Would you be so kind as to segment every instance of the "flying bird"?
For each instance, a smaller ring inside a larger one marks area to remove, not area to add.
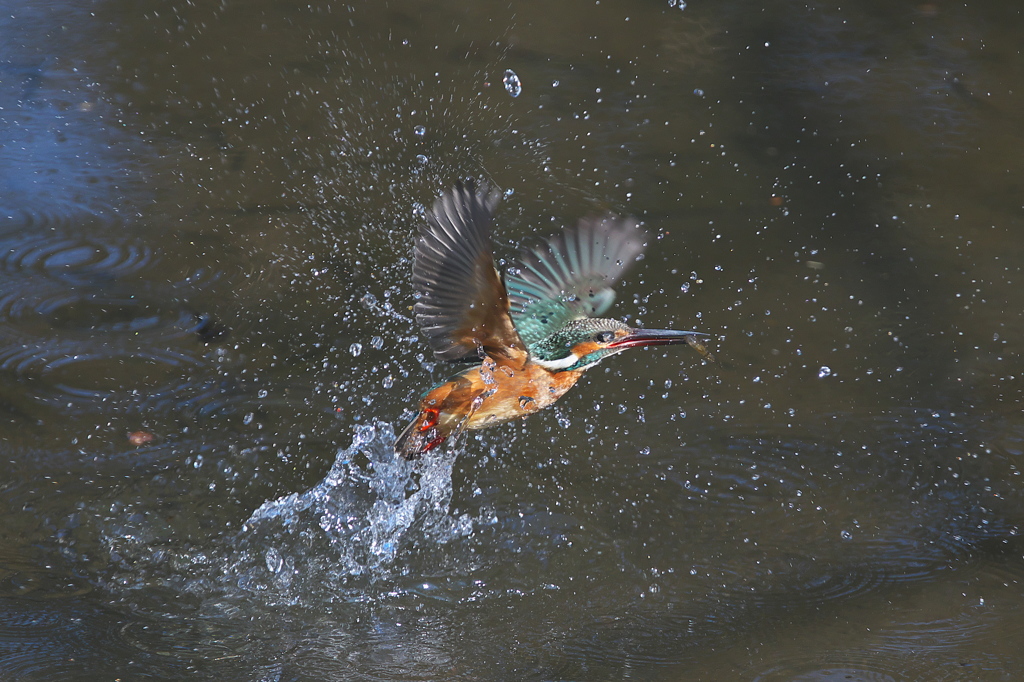
[[[631,328],[619,320],[601,318],[616,299],[612,287],[644,250],[646,234],[633,219],[610,214],[585,219],[538,247],[524,250],[516,263],[506,269],[503,279],[496,269],[490,246],[490,228],[500,195],[484,184],[460,183],[436,201],[419,230],[414,250],[413,283],[416,301],[412,310],[423,335],[438,359],[469,366],[423,394],[416,417],[396,439],[396,452],[408,459],[416,459],[465,429],[477,429],[528,416],[553,404],[574,385],[588,368],[629,348],[686,343],[703,348],[696,338],[701,332]]]

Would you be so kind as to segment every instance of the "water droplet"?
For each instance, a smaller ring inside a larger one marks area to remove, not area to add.
[[[272,547],[265,552],[265,561],[268,572],[269,571],[276,574],[281,570],[283,564],[283,560],[279,552],[276,548]]]
[[[532,397],[526,396],[519,396],[519,404],[522,410],[526,410],[533,409],[536,401]]]
[[[641,448],[639,452],[639,454],[645,456],[650,455],[651,451],[650,447],[644,446],[646,447]]]
[[[497,366],[494,360],[488,357],[484,359],[484,360],[479,370],[479,373],[483,382],[487,385],[492,386],[496,383],[493,374]]]
[[[516,73],[510,69],[509,69],[504,72],[503,83],[506,90],[513,98],[520,96],[522,89],[522,85],[520,80]]]
[[[818,372],[818,378],[824,378],[832,375],[832,371],[830,367],[826,366],[822,366]]]
[[[853,536],[851,532],[846,530],[842,530],[840,534],[840,537],[844,540],[848,540],[852,539]]]
[[[425,136],[426,130],[425,126],[421,125],[416,125],[413,129],[414,134],[419,137]]]
[[[352,448],[358,449],[373,441],[376,435],[374,426],[369,424],[356,426],[354,437],[353,435]]]
[[[418,154],[416,157],[417,162],[424,165],[428,163],[430,161],[429,160],[427,156],[422,154]]]
[[[374,336],[371,338],[370,345],[375,349],[381,349],[383,345],[383,340],[381,336]]]
[[[382,384],[383,388],[388,389],[392,388],[394,383],[393,376],[389,374],[382,380]]]
[[[702,97],[706,94],[705,93],[702,89],[698,88],[695,88],[693,92],[694,96]]]
[[[686,6],[687,6],[685,0],[668,0],[669,7],[676,8],[680,10],[685,10]]]
[[[258,398],[266,398],[269,392],[265,389],[260,389],[257,394]]]
[[[354,357],[361,355],[363,348],[361,344],[357,342],[350,345],[349,350],[350,354]]]

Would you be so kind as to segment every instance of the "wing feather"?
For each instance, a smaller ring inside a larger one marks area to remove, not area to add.
[[[583,219],[573,228],[551,238],[544,244],[524,251],[505,277],[511,316],[520,337],[530,348],[572,320],[602,315],[613,304],[615,296],[612,288],[632,262],[644,251],[646,234],[633,219],[608,214],[602,217]]]
[[[509,317],[506,290],[495,268],[490,246],[490,227],[500,194],[484,186],[470,182],[458,185],[438,199],[420,227],[414,252],[413,285],[417,300],[414,306],[414,314],[423,334],[437,357],[446,360],[457,360],[485,353],[494,357],[510,358],[524,354],[524,347]]]

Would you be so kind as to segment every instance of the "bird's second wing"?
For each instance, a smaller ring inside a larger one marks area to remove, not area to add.
[[[436,356],[445,360],[457,360],[485,353],[496,358],[512,358],[525,355],[525,349],[509,317],[507,294],[494,265],[490,244],[490,225],[500,194],[482,185],[478,190],[474,183],[460,184],[437,200],[420,229],[414,252],[413,285],[417,300],[414,306],[415,317]]]
[[[612,288],[627,268],[644,251],[646,234],[633,219],[609,215],[601,217],[583,219],[574,227],[552,238],[544,244],[524,251],[515,265],[507,270],[505,279],[510,305],[510,313],[520,336],[529,348],[574,319],[599,316],[609,309],[616,297]]]

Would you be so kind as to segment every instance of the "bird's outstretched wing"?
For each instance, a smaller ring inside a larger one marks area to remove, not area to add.
[[[490,224],[499,199],[498,192],[472,182],[458,184],[438,199],[420,229],[414,252],[413,285],[418,299],[414,306],[415,317],[436,356],[444,360],[458,360],[483,353],[495,358],[525,358],[525,348],[508,314],[509,304],[505,288],[495,268],[490,246]]]
[[[633,219],[610,215],[583,219],[574,227],[552,238],[542,245],[524,251],[516,264],[507,270],[505,279],[510,305],[510,312],[521,339],[530,348],[572,320],[601,315],[610,308],[616,296],[612,288],[627,268],[644,251],[646,234]]]

